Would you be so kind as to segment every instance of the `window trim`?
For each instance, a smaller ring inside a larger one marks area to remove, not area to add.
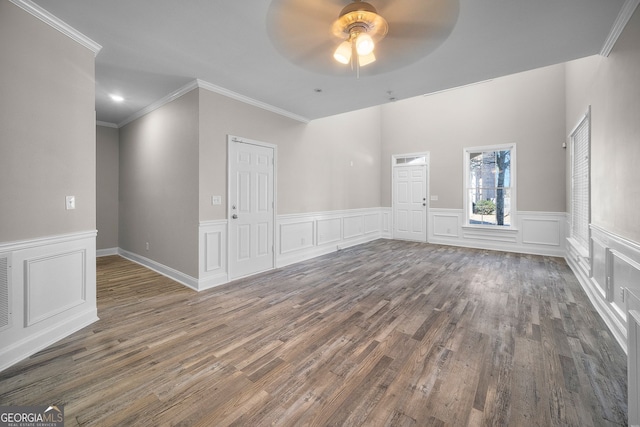
[[[463,210],[464,217],[463,228],[486,229],[508,231],[517,231],[516,223],[517,213],[517,177],[516,168],[517,158],[516,143],[469,147],[463,148],[463,162],[464,166],[463,171],[463,201],[464,205]],[[473,152],[481,152],[502,151],[511,150],[510,177],[510,182],[511,199],[510,214],[511,218],[510,225],[470,224],[469,200],[469,171],[470,163],[469,154]]]

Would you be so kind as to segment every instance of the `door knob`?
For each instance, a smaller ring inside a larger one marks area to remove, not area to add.
[[[232,217],[232,219],[237,219],[238,218],[237,214],[233,214]]]

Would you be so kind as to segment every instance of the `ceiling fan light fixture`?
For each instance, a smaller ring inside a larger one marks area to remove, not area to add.
[[[352,44],[348,41],[343,41],[334,52],[334,59],[339,62],[346,65],[350,63],[352,55]]]
[[[372,63],[375,62],[376,58],[374,53],[370,52],[369,54],[365,55],[360,55],[358,56],[359,66],[363,67]]]
[[[363,56],[370,55],[373,51],[375,46],[374,42],[372,38],[369,34],[365,33],[360,33],[356,38],[355,45],[356,43],[356,48],[358,55]]]
[[[332,31],[335,36],[344,40],[338,47],[334,53],[334,58],[339,62],[345,65],[351,63],[352,67],[358,68],[373,63],[377,59],[373,53],[376,42],[384,38],[388,31],[388,24],[386,20],[377,14],[377,10],[370,3],[359,0],[355,0],[343,8],[338,19],[332,24]]]

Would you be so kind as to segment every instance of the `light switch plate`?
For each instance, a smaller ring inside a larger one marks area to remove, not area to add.
[[[71,210],[75,209],[75,196],[66,196],[65,200],[66,206],[66,210]]]

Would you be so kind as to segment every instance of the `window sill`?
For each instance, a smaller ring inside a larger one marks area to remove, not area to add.
[[[484,225],[478,225],[466,224],[462,226],[463,229],[476,230],[487,230],[512,233],[516,233],[520,230],[511,226]]]

